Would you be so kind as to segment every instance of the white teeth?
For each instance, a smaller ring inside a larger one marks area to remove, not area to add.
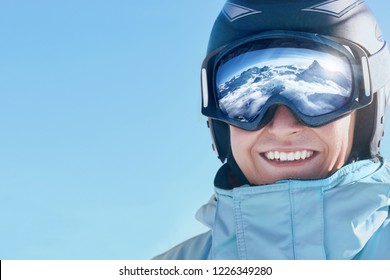
[[[270,151],[265,153],[266,158],[270,160],[284,161],[288,161],[303,160],[309,158],[313,155],[313,151],[312,151],[302,150],[304,151],[288,152],[289,153],[284,152],[274,151]]]

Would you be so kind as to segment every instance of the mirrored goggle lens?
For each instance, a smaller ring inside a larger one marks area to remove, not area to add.
[[[264,49],[245,51],[239,50],[226,56],[222,59],[217,67],[216,78],[216,95],[221,112],[230,118],[243,122],[252,122],[267,104],[272,103],[273,96],[277,96],[306,116],[318,116],[333,112],[342,107],[350,101],[352,93],[352,71],[347,59],[327,52],[304,48],[277,47]]]

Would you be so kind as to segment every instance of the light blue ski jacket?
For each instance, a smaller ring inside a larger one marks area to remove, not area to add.
[[[155,259],[310,259],[390,259],[390,217],[389,213],[390,197],[390,165],[381,161],[364,160],[345,166],[330,177],[319,180],[287,180],[264,186],[244,186],[230,190],[215,189],[215,194],[209,202],[200,208],[197,214],[199,220],[210,228],[209,231],[186,241],[163,254],[159,255]]]

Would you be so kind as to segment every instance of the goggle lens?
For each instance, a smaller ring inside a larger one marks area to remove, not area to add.
[[[305,116],[318,116],[333,112],[341,108],[350,101],[352,94],[352,70],[347,58],[329,51],[318,50],[310,48],[288,47],[256,48],[256,46],[250,49],[243,47],[238,48],[223,56],[216,68],[216,95],[220,111],[231,119],[242,122],[252,122],[258,117],[260,113],[274,103],[273,100],[282,100]]]

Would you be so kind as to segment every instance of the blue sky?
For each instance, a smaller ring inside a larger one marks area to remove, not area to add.
[[[200,205],[206,203],[213,191],[213,177],[220,164],[211,149],[211,142],[205,119],[200,113],[200,66],[206,51],[207,42],[213,21],[223,4],[223,0],[173,1],[39,0],[0,1],[0,128],[0,259],[147,259],[206,229],[192,217]],[[389,3],[377,0],[368,1],[377,15],[385,37],[390,39]],[[387,139],[383,151],[383,155],[390,156]]]

